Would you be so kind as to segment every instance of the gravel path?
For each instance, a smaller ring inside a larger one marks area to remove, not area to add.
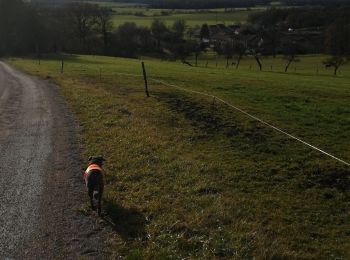
[[[97,217],[86,217],[79,210],[87,200],[80,173],[79,148],[77,133],[74,121],[63,100],[59,95],[56,87],[49,83],[26,75],[0,61],[0,195],[0,259],[77,259],[82,258],[109,259],[117,257],[109,253],[110,244],[107,239],[110,235],[111,230],[102,224]]]

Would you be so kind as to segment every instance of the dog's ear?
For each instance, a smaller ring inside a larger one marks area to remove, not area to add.
[[[93,158],[91,155],[88,160],[89,161],[91,161]]]

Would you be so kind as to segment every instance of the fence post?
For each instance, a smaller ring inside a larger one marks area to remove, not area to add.
[[[41,64],[41,56],[39,51],[37,57],[38,59],[38,63],[40,67]]]
[[[61,65],[61,73],[65,72],[64,71],[64,59],[62,56]]]
[[[144,79],[145,85],[145,92],[147,97],[150,97],[149,93],[148,88],[147,76],[144,62],[142,62],[142,67]]]
[[[215,111],[216,100],[215,96],[213,96],[212,105],[212,115],[214,115]]]

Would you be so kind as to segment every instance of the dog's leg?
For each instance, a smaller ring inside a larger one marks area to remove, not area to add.
[[[95,210],[96,209],[93,202],[93,190],[89,190],[88,193],[90,200],[90,202],[92,210]]]
[[[99,190],[98,203],[98,214],[101,215],[101,203],[102,199],[103,191],[102,189]]]

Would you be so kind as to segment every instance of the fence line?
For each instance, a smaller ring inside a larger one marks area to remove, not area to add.
[[[320,148],[309,143],[271,124],[262,119],[259,118],[232,104],[214,95],[198,91],[193,90],[175,85],[176,84],[171,84],[161,80],[153,78],[148,79],[152,81],[162,85],[174,88],[190,93],[208,97],[215,99],[232,108],[253,119],[269,127],[270,128],[283,134],[290,138],[295,140],[310,148],[327,156],[338,161],[339,162],[348,166],[350,166],[350,163],[335,156],[325,151]],[[144,76],[137,74],[123,73],[115,72],[114,71],[114,75],[118,75],[134,77],[138,77],[142,78]]]
[[[347,162],[311,144],[291,134],[290,134],[283,130],[257,117],[226,101],[214,95],[202,92],[192,90],[185,88],[172,84],[159,80],[151,78],[152,81],[171,87],[176,88],[189,93],[192,93],[208,97],[214,98],[219,101],[228,106],[236,110],[257,121],[293,139],[319,152],[340,162],[350,167],[350,163]]]

